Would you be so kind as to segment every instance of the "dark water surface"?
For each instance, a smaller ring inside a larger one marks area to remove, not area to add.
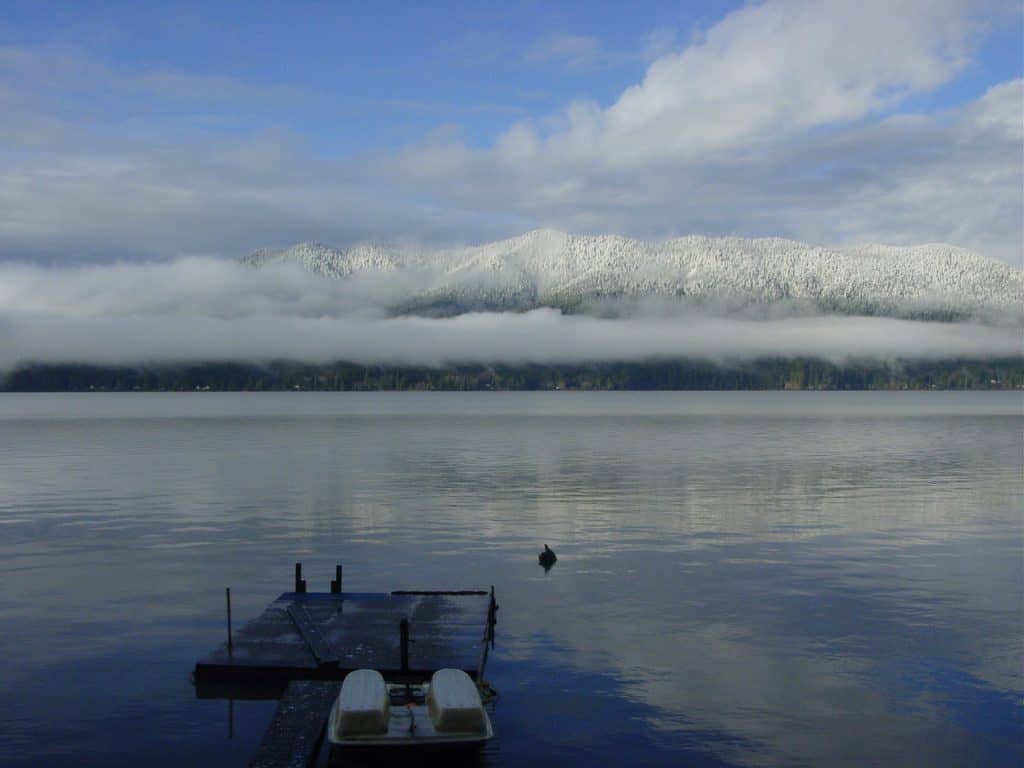
[[[488,677],[500,693],[493,716],[498,737],[481,759],[489,765],[1020,765],[1024,760],[1021,668],[1024,567],[1021,393],[517,393],[0,395],[0,763],[7,765],[246,765],[274,708],[266,702],[233,702],[197,700],[188,678],[193,662],[224,639],[223,588],[231,585],[237,626],[290,585],[292,562],[303,560],[312,587],[325,590],[335,562],[345,563],[346,590],[496,586],[502,611]],[[560,557],[546,576],[535,557],[545,541]]]

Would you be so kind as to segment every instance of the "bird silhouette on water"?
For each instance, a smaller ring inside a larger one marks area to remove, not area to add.
[[[557,560],[557,558],[554,551],[552,550],[545,544],[544,549],[539,555],[539,563],[547,572],[554,565]]]

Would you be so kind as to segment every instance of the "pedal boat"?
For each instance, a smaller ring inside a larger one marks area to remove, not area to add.
[[[493,729],[476,685],[465,671],[454,669],[442,669],[435,672],[429,684],[387,684],[377,670],[361,669],[349,673],[344,680],[338,697],[333,704],[328,721],[327,736],[333,748],[386,749],[404,747],[450,748],[479,746],[493,737]]]

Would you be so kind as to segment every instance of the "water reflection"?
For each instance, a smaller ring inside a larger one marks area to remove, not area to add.
[[[1013,764],[1024,757],[1021,741],[1019,642],[1022,623],[1021,400],[1013,393],[890,397],[687,394],[604,397],[518,395],[477,397],[385,396],[224,396],[0,399],[0,617],[8,630],[0,639],[0,749],[15,764],[129,764],[145,753],[157,764],[246,764],[271,710],[265,702],[234,703],[235,738],[227,739],[226,702],[195,700],[186,675],[195,659],[221,640],[223,587],[231,584],[237,618],[253,615],[288,584],[290,563],[303,559],[312,588],[326,589],[336,561],[345,563],[349,588],[497,586],[502,612],[489,677],[502,693],[494,711],[498,740],[483,756],[484,763],[518,765],[545,759],[594,765]],[[558,566],[546,573],[535,558],[543,541],[558,552]]]

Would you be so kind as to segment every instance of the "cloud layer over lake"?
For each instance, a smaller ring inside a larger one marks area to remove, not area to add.
[[[382,305],[396,289],[394,284],[377,285],[318,277],[289,264],[255,269],[216,259],[194,258],[172,262],[65,268],[7,265],[0,267],[0,368],[9,369],[28,363],[63,363],[130,364],[164,362],[297,360],[315,362],[343,360],[365,363],[432,365],[460,362],[488,363],[633,361],[657,358],[697,357],[726,362],[769,356],[814,356],[836,361],[867,357],[879,359],[1014,356],[1024,354],[1020,327],[968,323],[937,323],[870,317],[815,315],[752,316],[709,312],[684,304],[662,304],[615,319],[565,314],[549,307],[522,313],[468,313],[446,318],[386,315]]]

